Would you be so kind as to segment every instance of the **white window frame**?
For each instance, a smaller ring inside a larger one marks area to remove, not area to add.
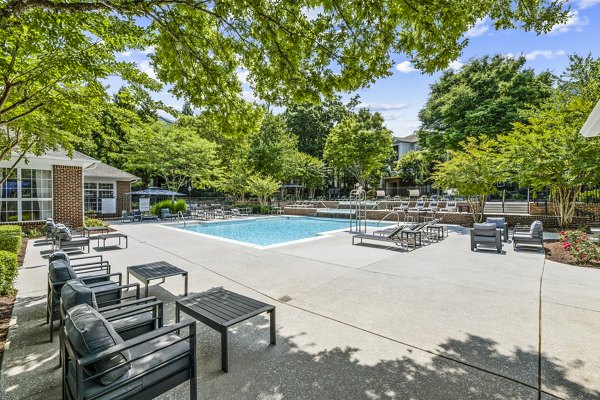
[[[8,224],[18,222],[23,222],[42,221],[46,219],[22,221],[23,204],[23,200],[28,201],[50,201],[50,218],[53,218],[54,202],[53,172],[51,169],[33,168],[23,168],[19,167],[15,169],[17,176],[17,198],[8,198],[0,197],[0,201],[6,202],[10,202],[17,201],[17,221],[10,221],[0,222],[0,224]],[[30,197],[26,198],[22,197],[22,169],[50,171],[50,182],[51,196],[50,198],[44,197],[35,197],[37,198]],[[1,192],[1,186],[0,189]]]

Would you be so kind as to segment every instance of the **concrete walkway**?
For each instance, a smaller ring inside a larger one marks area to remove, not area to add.
[[[129,249],[102,251],[115,270],[125,273],[127,265],[164,260],[189,271],[190,293],[220,286],[277,306],[278,345],[269,347],[269,325],[266,315],[256,317],[230,330],[230,373],[220,371],[220,334],[198,323],[198,383],[200,399],[555,399],[600,399],[600,270],[586,269],[545,261],[541,251],[513,251],[510,243],[504,245],[504,253],[469,251],[468,231],[455,226],[447,239],[410,252],[374,245],[352,246],[349,234],[341,232],[322,239],[263,250],[198,236],[152,223],[114,225],[129,236]],[[2,368],[0,383],[4,399],[54,399],[60,396],[57,341],[48,344],[45,311],[47,261],[40,256],[41,247],[30,241],[25,263],[18,280],[18,296]],[[165,301],[167,321],[174,321],[174,301],[183,294],[183,279],[174,276],[161,285],[152,285],[149,293]],[[188,385],[183,385],[160,398],[187,399]]]

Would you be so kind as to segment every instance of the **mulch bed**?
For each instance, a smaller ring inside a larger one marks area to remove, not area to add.
[[[6,340],[13,308],[16,298],[16,291],[12,295],[6,296],[0,296],[0,369],[1,369],[4,347]],[[18,259],[19,267],[22,267],[27,246],[28,238],[23,238],[22,245],[18,255]]]
[[[564,249],[560,241],[544,241],[544,246],[546,258],[547,259],[557,262],[581,267],[577,262],[576,258],[571,255],[568,251]],[[583,267],[600,268],[600,261],[595,261]]]

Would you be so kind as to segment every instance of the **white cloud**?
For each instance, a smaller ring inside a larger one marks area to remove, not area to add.
[[[239,71],[238,69],[237,76],[238,80],[243,84],[247,84],[248,82],[247,77],[248,79],[249,71],[245,69],[240,69]]]
[[[464,65],[460,60],[453,60],[455,61],[450,62],[448,66],[448,68],[454,70],[455,72],[461,69]]]
[[[396,68],[397,70],[402,73],[408,73],[416,71],[416,70],[413,66],[410,61],[404,61],[400,63],[396,66]]]
[[[154,46],[150,46],[148,47],[143,50],[142,49],[142,53],[147,55],[151,53],[154,53],[155,49],[155,47]]]
[[[319,15],[323,12],[323,7],[314,7],[316,8],[310,7],[302,7],[301,11],[309,21],[313,21],[317,19]]]
[[[534,50],[534,51],[524,54],[525,55],[525,59],[529,61],[532,61],[540,57],[542,57],[546,59],[551,59],[564,56],[567,54],[564,50],[550,51],[552,50]]]
[[[358,104],[357,108],[368,108],[372,111],[378,111],[382,112],[389,111],[400,110],[404,109],[408,107],[408,105],[404,103],[363,103]]]
[[[574,10],[570,12],[568,20],[563,24],[555,25],[550,32],[550,34],[557,34],[569,32],[570,30],[581,31],[583,30],[582,26],[588,25],[589,19],[585,16],[581,16],[577,10]]]
[[[514,59],[515,57],[516,56],[512,53],[508,53],[504,54],[504,57],[508,59]]]
[[[146,60],[147,61],[143,61],[138,64],[138,69],[143,72],[153,79],[157,79],[156,73],[154,69],[150,64],[150,62]]]
[[[474,26],[473,26],[466,32],[466,36],[471,38],[476,37],[482,35],[489,30],[489,19],[490,18],[486,17],[485,18],[479,19],[475,22]]]
[[[600,0],[579,0],[578,5],[579,7],[577,8],[581,9],[585,9],[593,6],[597,4],[600,4]]]
[[[128,57],[132,55],[131,51],[125,51],[118,53],[121,57]]]

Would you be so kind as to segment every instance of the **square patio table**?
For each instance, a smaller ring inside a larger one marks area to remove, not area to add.
[[[176,323],[180,322],[180,313],[183,312],[221,333],[221,352],[222,370],[228,373],[228,328],[239,323],[264,312],[270,313],[270,343],[276,345],[275,310],[275,306],[258,301],[222,288],[215,288],[210,290],[176,301]]]
[[[88,239],[92,233],[98,233],[102,234],[110,232],[108,227],[100,226],[94,226],[92,227],[84,227],[84,236],[87,234]]]
[[[145,297],[148,297],[148,286],[150,281],[153,280],[162,279],[162,283],[164,282],[166,277],[181,275],[184,277],[184,296],[187,296],[188,292],[188,272],[173,265],[165,261],[158,261],[156,262],[143,264],[127,267],[127,284],[129,284],[129,275],[131,275],[145,284]]]

